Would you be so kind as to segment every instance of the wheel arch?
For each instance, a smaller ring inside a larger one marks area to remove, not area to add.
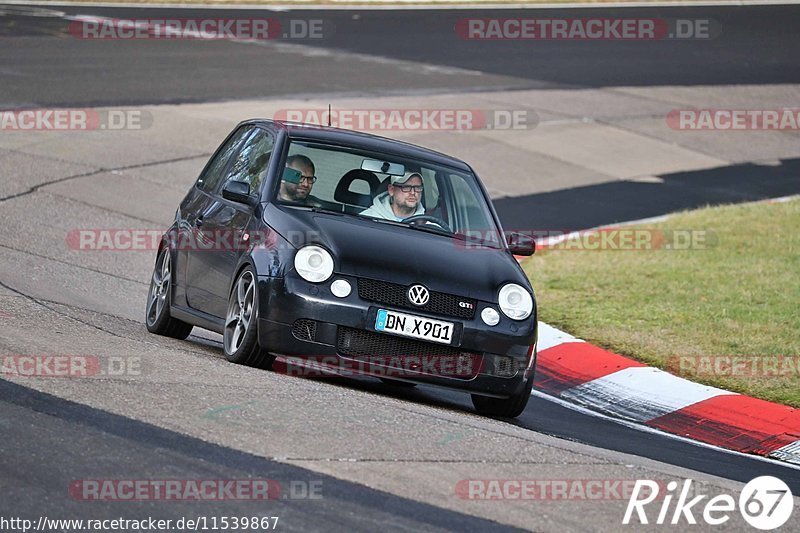
[[[235,270],[233,275],[230,280],[229,285],[228,298],[231,295],[236,283],[236,281],[244,270],[249,266],[253,269],[255,277],[255,281],[257,285],[258,279],[258,271],[255,263],[249,255],[242,257]]]

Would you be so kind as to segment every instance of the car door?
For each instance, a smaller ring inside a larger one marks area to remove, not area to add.
[[[242,254],[246,252],[249,243],[243,238],[249,228],[255,211],[253,202],[249,204],[234,201],[223,198],[222,192],[227,182],[238,181],[248,183],[253,198],[258,198],[262,186],[265,181],[269,162],[274,145],[274,137],[269,131],[253,126],[227,167],[223,178],[215,190],[212,200],[199,216],[196,225],[202,230],[197,233],[205,240],[191,254],[188,274],[191,279],[191,285],[204,297],[191,305],[196,309],[220,318],[224,317],[227,309],[228,294],[234,271]]]
[[[206,237],[202,230],[203,220],[216,201],[216,193],[235,157],[239,152],[242,145],[252,133],[254,126],[243,126],[230,135],[208,162],[195,184],[181,204],[178,215],[179,221],[176,257],[177,284],[175,289],[176,301],[195,309],[209,309],[212,296],[206,290],[208,284],[204,278],[204,273],[201,265],[195,263],[197,259],[196,252],[200,252],[206,244]]]

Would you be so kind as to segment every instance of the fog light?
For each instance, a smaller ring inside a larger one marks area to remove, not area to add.
[[[499,313],[494,309],[490,307],[482,309],[481,316],[482,320],[489,326],[494,326],[498,324],[500,319]]]
[[[348,281],[341,279],[337,279],[332,283],[331,288],[331,292],[336,296],[340,298],[346,297],[350,294],[352,289],[350,284]]]

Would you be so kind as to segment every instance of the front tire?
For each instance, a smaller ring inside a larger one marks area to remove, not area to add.
[[[520,415],[525,409],[531,395],[533,383],[533,376],[530,376],[521,393],[513,395],[508,398],[496,398],[483,396],[475,394],[471,395],[473,405],[479,414],[486,416],[502,418],[514,418]]]
[[[228,361],[235,363],[266,369],[270,369],[275,358],[260,347],[258,340],[257,327],[258,315],[258,294],[257,279],[253,268],[248,265],[237,277],[230,294],[223,335],[223,343],[225,355]]]
[[[152,333],[182,340],[186,339],[192,331],[193,326],[170,316],[172,270],[169,249],[165,247],[159,253],[156,260],[149,291],[146,312],[146,326],[148,331]]]

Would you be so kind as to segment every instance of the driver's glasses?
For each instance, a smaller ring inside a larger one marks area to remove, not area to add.
[[[309,184],[312,184],[316,182],[317,178],[316,176],[301,176],[300,178],[300,182],[305,181]]]
[[[398,188],[404,193],[408,193],[413,192],[417,194],[421,194],[423,190],[423,185],[394,185]]]

